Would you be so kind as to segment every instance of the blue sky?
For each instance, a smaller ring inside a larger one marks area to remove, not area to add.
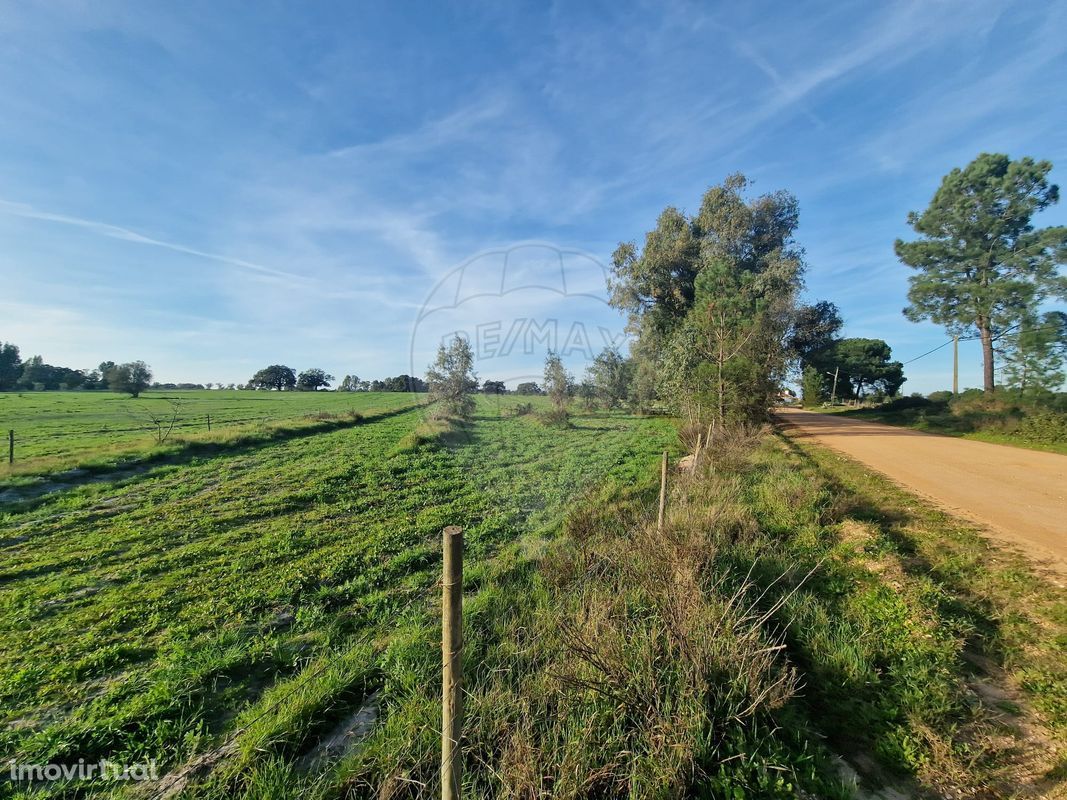
[[[143,358],[162,381],[243,381],[268,362],[376,377],[423,367],[437,335],[420,330],[420,312],[449,279],[492,284],[454,306],[444,329],[509,330],[517,319],[558,322],[559,347],[580,322],[590,340],[618,335],[622,320],[602,303],[597,271],[620,240],[640,239],[666,204],[694,210],[704,189],[735,170],[752,177],[757,193],[786,187],[800,199],[809,298],[836,301],[847,320],[847,335],[884,337],[903,361],[945,341],[941,329],[903,320],[907,272],[892,256],[908,210],[924,208],[944,173],[986,150],[1051,159],[1056,182],[1067,183],[1067,3],[927,2],[910,3],[560,3],[381,3],[4,3],[0,18],[0,337],[52,363],[78,367]],[[928,391],[948,385],[948,348],[908,366],[906,391]],[[525,370],[490,345],[477,366],[483,377],[514,377]],[[573,261],[577,276],[558,286],[487,275],[551,272]],[[961,348],[962,383],[980,383],[978,347]],[[1040,225],[1065,224],[1063,204],[1041,215]],[[580,370],[581,347],[570,360]]]

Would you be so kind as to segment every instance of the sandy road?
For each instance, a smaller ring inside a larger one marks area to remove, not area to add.
[[[920,495],[928,497],[952,513],[987,526],[995,536],[1016,545],[1033,558],[1067,575],[1067,456],[929,434],[881,424],[788,408],[776,410],[777,419],[789,426],[789,433],[801,440],[810,440],[850,456]]]

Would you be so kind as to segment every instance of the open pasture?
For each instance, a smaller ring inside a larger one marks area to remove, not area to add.
[[[5,438],[0,478],[7,468],[7,438],[9,429],[16,433],[14,473],[47,471],[51,468],[65,468],[108,458],[148,453],[158,448],[154,418],[164,419],[164,429],[169,426],[176,402],[179,406],[168,442],[206,439],[209,418],[215,438],[261,426],[283,424],[315,415],[365,413],[369,410],[388,410],[416,404],[421,398],[407,393],[365,392],[282,392],[213,390],[149,390],[137,398],[109,392],[0,392],[0,430]]]
[[[234,448],[206,458],[159,464],[132,475],[74,485],[0,510],[0,751],[34,763],[110,760],[135,764],[153,759],[168,768],[215,744],[270,710],[278,728],[262,735],[304,738],[331,725],[383,684],[390,633],[401,619],[432,621],[432,598],[440,567],[439,534],[445,524],[466,527],[469,586],[477,587],[481,573],[502,544],[551,532],[583,491],[606,480],[629,481],[655,474],[658,454],[675,439],[670,420],[616,414],[577,416],[568,430],[545,428],[532,416],[515,416],[494,398],[480,397],[475,421],[446,445],[413,444],[411,434],[422,422],[421,408],[368,417],[361,425]],[[304,397],[295,393],[277,400],[279,413],[307,413]],[[324,402],[379,399],[333,394],[307,397]]]

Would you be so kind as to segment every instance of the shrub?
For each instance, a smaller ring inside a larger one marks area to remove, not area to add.
[[[1018,437],[1029,441],[1043,443],[1060,443],[1067,442],[1067,414],[1045,409],[1036,409],[1028,413],[1020,422],[1015,432]]]
[[[569,414],[566,408],[553,408],[539,412],[537,415],[538,420],[547,427],[561,427],[559,428],[570,427]]]
[[[882,405],[882,410],[889,411],[900,411],[910,409],[927,409],[941,404],[920,396],[909,396],[907,397],[898,397]]]

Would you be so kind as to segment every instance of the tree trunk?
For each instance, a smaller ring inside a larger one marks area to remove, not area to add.
[[[986,393],[992,393],[995,387],[994,378],[994,355],[992,338],[992,334],[988,322],[983,318],[979,318],[977,324],[979,328],[983,355],[983,388]]]

